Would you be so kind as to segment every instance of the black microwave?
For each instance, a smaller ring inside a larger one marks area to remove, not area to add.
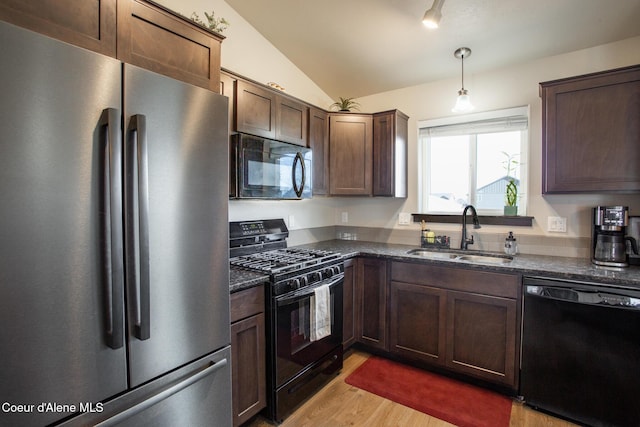
[[[231,139],[230,192],[230,197],[235,198],[292,199],[312,198],[312,153],[311,149],[293,144],[268,139],[245,134],[234,134]]]

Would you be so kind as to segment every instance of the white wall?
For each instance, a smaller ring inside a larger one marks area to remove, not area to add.
[[[640,195],[601,196],[583,195],[541,196],[541,101],[538,95],[538,83],[545,81],[640,63],[640,36],[631,39],[483,73],[473,74],[473,59],[465,64],[465,86],[471,95],[477,112],[529,105],[531,113],[530,119],[529,184],[529,215],[535,217],[534,228],[518,227],[515,233],[555,237],[588,237],[590,233],[590,208],[600,204],[621,204],[630,206],[632,215],[640,215]],[[292,230],[335,225],[341,225],[340,212],[349,212],[349,226],[393,228],[397,230],[416,230],[419,225],[397,226],[398,212],[418,212],[417,139],[417,121],[448,116],[460,83],[460,75],[449,79],[359,98],[363,112],[374,112],[397,108],[409,115],[409,197],[405,200],[382,198],[333,198],[315,197],[311,200],[285,202],[281,201],[230,201],[229,214],[231,220],[279,217],[288,220],[293,215],[294,222]],[[232,23],[224,33],[226,37],[222,45],[222,66],[235,72],[263,83],[273,81],[286,88],[287,93],[326,109],[334,101],[242,18],[223,0],[158,0],[161,4],[186,16],[195,11],[204,19],[204,11],[214,10],[217,16],[223,16]],[[567,217],[568,232],[564,234],[546,232],[547,216]],[[504,233],[509,227],[485,226],[478,233]],[[431,227],[437,231],[459,230],[459,225],[438,224]]]
[[[189,18],[194,11],[206,22],[204,12],[215,12],[216,17],[224,17],[231,25],[221,34],[226,37],[222,44],[221,62],[223,67],[259,82],[263,83],[274,82],[285,88],[286,93],[321,107],[327,107],[334,101],[246,21],[239,15],[224,0],[154,0],[158,3]]]
[[[514,231],[518,234],[547,235],[557,237],[590,237],[590,208],[600,204],[621,204],[630,206],[631,215],[640,215],[640,195],[615,195],[609,196],[587,195],[565,195],[541,196],[541,99],[539,95],[539,82],[631,65],[640,63],[640,36],[614,43],[547,58],[511,67],[474,75],[472,59],[465,64],[465,86],[469,91],[477,112],[530,105],[530,120],[528,164],[529,168],[528,209],[527,215],[535,217],[534,228],[519,227]],[[454,115],[450,112],[460,85],[460,75],[455,78],[378,94],[358,99],[365,111],[380,111],[396,107],[410,116],[409,127],[409,198],[402,204],[375,199],[366,203],[350,205],[350,218],[363,225],[373,222],[381,226],[392,226],[400,228],[391,216],[400,211],[413,213],[418,211],[418,173],[416,161],[418,157],[417,138],[417,121]],[[546,231],[548,215],[567,217],[567,234],[550,233]],[[483,227],[479,232],[503,232],[508,227]],[[438,230],[456,229],[460,226],[435,225]],[[386,217],[380,218],[379,212]]]

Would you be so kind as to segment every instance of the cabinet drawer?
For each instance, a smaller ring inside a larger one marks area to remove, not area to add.
[[[391,271],[392,281],[425,285],[447,289],[517,299],[520,282],[520,276],[516,274],[511,274],[469,269],[437,266],[426,264],[417,264],[397,262],[393,262]]]
[[[231,294],[230,299],[230,313],[231,323],[265,311],[264,286],[259,286],[244,290]]]

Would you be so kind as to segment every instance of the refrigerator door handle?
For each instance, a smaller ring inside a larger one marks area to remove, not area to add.
[[[100,164],[100,211],[102,239],[105,243],[102,256],[103,262],[102,280],[104,288],[106,326],[105,333],[106,344],[114,350],[123,347],[124,331],[124,300],[123,296],[124,286],[123,248],[122,241],[122,159],[122,149],[120,127],[120,111],[113,108],[106,108],[103,112],[99,122],[100,147],[102,158]]]
[[[129,286],[133,286],[134,336],[141,340],[150,339],[150,284],[149,261],[149,239],[148,164],[146,119],[144,115],[137,114],[131,117],[127,130],[125,160],[125,199],[126,255],[127,277]]]
[[[214,362],[209,366],[180,382],[141,402],[112,417],[107,419],[100,423],[96,424],[96,427],[103,427],[114,426],[160,402],[188,387],[202,379],[225,367],[229,361],[225,358],[217,362]]]

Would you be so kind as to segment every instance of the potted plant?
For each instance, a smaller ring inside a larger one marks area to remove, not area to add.
[[[516,206],[517,198],[517,187],[514,178],[510,178],[510,179],[506,187],[504,214],[506,216],[517,216],[517,204]]]
[[[343,112],[348,112],[352,109],[359,110],[360,104],[352,98],[345,98],[339,97],[340,101],[335,103],[330,106],[331,109],[337,109]]]
[[[216,18],[213,10],[210,15],[206,12],[203,12],[207,20],[207,23],[203,22],[197,13],[193,12],[191,16],[191,20],[204,27],[214,32],[221,34],[230,24],[224,17]]]
[[[509,180],[506,186],[505,193],[505,197],[504,216],[517,216],[517,202],[518,190],[515,182],[515,178],[511,176],[512,168],[514,169],[520,164],[515,158],[518,154],[511,155],[505,152],[502,153],[508,158],[503,163],[507,172],[506,176]]]

